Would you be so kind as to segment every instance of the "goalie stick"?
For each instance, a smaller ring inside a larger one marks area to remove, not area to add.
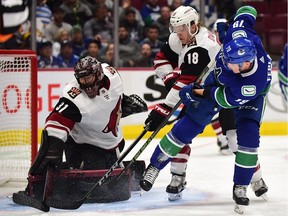
[[[128,148],[118,159],[107,171],[94,185],[81,199],[77,200],[59,200],[55,198],[51,197],[47,197],[46,200],[46,204],[47,206],[56,208],[61,209],[77,209],[86,201],[97,186],[101,186],[105,181],[120,164],[124,159],[132,150],[148,131],[149,125],[150,124],[147,124],[144,129],[141,133],[136,139]]]
[[[12,200],[13,198],[13,202],[18,204],[32,207],[40,210],[45,212],[49,212],[50,208],[50,207],[46,205],[45,201],[48,195],[49,196],[50,195],[52,188],[52,180],[53,182],[52,175],[52,168],[48,166],[45,178],[45,185],[43,189],[44,190],[43,192],[42,199],[38,200],[40,199],[34,196],[36,195],[31,196],[27,195],[27,191],[20,191],[16,193],[13,193]],[[30,190],[30,187],[29,189],[27,188],[26,190]]]

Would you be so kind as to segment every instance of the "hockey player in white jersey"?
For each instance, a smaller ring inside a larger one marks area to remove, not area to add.
[[[147,111],[147,106],[143,100],[137,95],[132,95],[128,96],[124,95],[122,80],[117,70],[105,63],[101,63],[94,57],[88,56],[78,60],[74,68],[75,74],[75,78],[64,87],[61,97],[53,110],[46,119],[45,127],[42,134],[42,143],[36,158],[29,171],[29,176],[38,176],[45,175],[47,168],[51,167],[58,170],[63,166],[62,159],[63,150],[65,151],[66,161],[65,165],[70,169],[87,170],[98,170],[109,169],[115,162],[124,146],[124,140],[120,123],[120,118],[136,113]],[[20,204],[34,207],[43,210],[47,209],[42,199],[37,200],[31,192],[30,180],[25,192],[19,192],[13,195],[13,201]]]
[[[163,80],[166,88],[169,92],[164,103],[157,104],[154,110],[152,110],[145,122],[146,124],[150,121],[150,130],[155,130],[165,117],[175,105],[178,101],[180,99],[178,93],[181,88],[187,84],[195,81],[207,65],[216,55],[220,49],[220,46],[217,42],[215,35],[206,29],[199,21],[199,17],[197,11],[193,8],[189,6],[179,6],[172,14],[170,20],[170,29],[171,33],[168,41],[157,54],[154,61],[156,75]],[[182,192],[185,188],[186,182],[185,177],[186,165],[190,155],[190,148],[187,144],[172,161],[170,170],[172,174],[172,179],[166,190],[169,200],[175,200],[181,198]],[[181,73],[174,72],[173,69],[179,66]]]

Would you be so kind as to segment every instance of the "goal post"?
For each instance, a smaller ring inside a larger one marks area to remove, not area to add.
[[[9,181],[25,181],[27,178],[29,168],[37,153],[38,139],[38,122],[37,118],[38,114],[37,101],[37,57],[36,53],[30,50],[0,50],[0,171],[0,184]]]

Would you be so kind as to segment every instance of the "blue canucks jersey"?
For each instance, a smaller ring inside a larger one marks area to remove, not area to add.
[[[222,45],[224,45],[236,37],[246,37],[253,40],[257,51],[257,54],[252,69],[243,73],[238,74],[234,74],[233,71],[228,68],[223,60],[223,53],[220,51],[217,57],[216,67],[214,71],[214,74],[221,86],[217,87],[212,87],[210,93],[211,97],[221,106],[225,108],[231,108],[240,106],[255,98],[261,94],[266,94],[269,88],[272,77],[271,73],[272,67],[272,61],[268,54],[265,51],[259,37],[253,29],[253,28],[257,14],[256,10],[252,7],[246,6],[243,11],[239,11],[236,15],[232,24],[230,25]]]

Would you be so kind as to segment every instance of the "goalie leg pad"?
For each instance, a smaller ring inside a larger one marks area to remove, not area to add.
[[[140,183],[140,179],[141,179],[144,173],[146,168],[145,161],[141,160],[138,160],[133,163],[129,169],[130,169],[131,173],[131,191],[141,191]],[[125,167],[131,162],[129,161],[125,161],[123,162]]]
[[[109,183],[109,182],[114,181],[118,177],[116,176],[112,176],[108,178],[106,183],[105,183],[99,187],[97,187],[93,193],[88,198],[85,203],[107,203],[111,202],[124,201],[130,199],[131,195],[131,178],[130,173],[125,175],[123,175],[118,181],[117,179],[117,184],[112,187]],[[84,192],[86,193],[91,189],[91,184],[88,188],[87,186],[88,191]],[[92,185],[94,185],[94,181],[93,183]]]
[[[78,200],[88,193],[95,184],[108,170],[61,170],[58,176],[54,176],[53,183],[53,189],[51,197],[59,200],[64,199]],[[87,203],[105,203],[121,201],[128,200],[131,196],[131,173],[129,172],[125,173],[118,181],[117,179],[117,184],[108,184],[111,182],[115,182],[119,174],[123,169],[117,167],[112,173],[105,181],[104,183],[96,187],[89,197],[84,201]],[[55,207],[51,205],[50,207]]]

